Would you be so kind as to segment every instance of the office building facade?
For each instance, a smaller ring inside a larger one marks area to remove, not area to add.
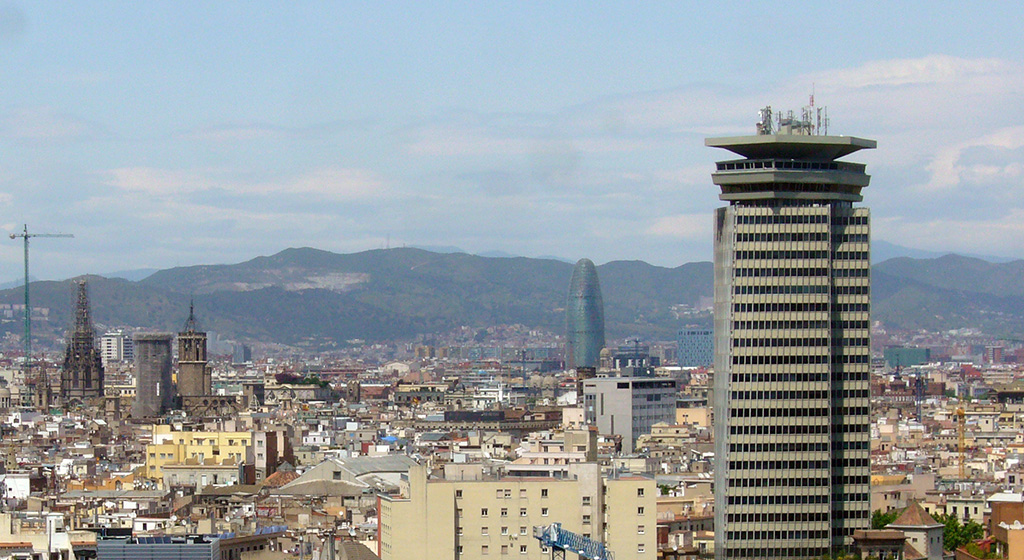
[[[134,359],[134,348],[132,334],[121,330],[116,330],[105,333],[100,340],[102,363],[105,366],[112,363],[121,362],[132,362]]]
[[[875,145],[873,140],[816,134],[809,122],[781,118],[777,129],[767,108],[755,136],[706,139],[706,145],[731,151],[741,158],[718,162],[712,181],[721,188],[720,199],[729,203],[714,214],[715,303],[714,428],[716,447],[715,480],[715,558],[817,558],[849,546],[853,530],[870,528],[869,452],[870,278],[868,209],[856,205],[869,181],[864,165],[836,159]]]
[[[639,436],[651,433],[651,427],[658,422],[675,423],[676,381],[672,379],[648,377],[603,377],[584,380],[583,384],[584,412],[587,423],[596,426],[600,433],[622,436],[622,453],[631,453]]]
[[[713,329],[704,327],[687,327],[679,330],[678,337],[677,359],[679,367],[710,367],[713,363],[714,352],[713,335]]]

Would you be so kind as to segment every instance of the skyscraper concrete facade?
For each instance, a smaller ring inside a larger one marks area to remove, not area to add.
[[[605,347],[604,306],[595,265],[591,260],[584,258],[576,263],[571,279],[567,304],[567,328],[566,359],[568,368],[573,369],[582,367],[595,368],[599,366],[601,350]]]
[[[868,208],[854,206],[870,181],[863,164],[835,161],[858,150],[877,146],[873,140],[816,134],[809,120],[780,119],[776,128],[767,108],[755,136],[706,139],[705,145],[731,151],[742,158],[718,162],[712,177],[727,205],[714,214],[715,301],[714,428],[716,451],[715,476],[715,558],[815,558],[849,546],[853,530],[870,528],[869,453],[869,339],[870,277]]]

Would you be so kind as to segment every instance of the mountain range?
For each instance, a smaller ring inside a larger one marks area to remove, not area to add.
[[[270,342],[312,348],[330,348],[351,339],[375,340],[402,339],[421,333],[443,332],[461,326],[480,327],[513,323],[560,332],[564,329],[564,307],[573,265],[558,259],[478,256],[461,253],[440,253],[414,248],[379,249],[346,255],[308,248],[297,248],[235,264],[194,266],[159,270],[138,281],[88,276],[94,322],[98,328],[133,327],[171,331],[181,330],[192,299],[202,327],[232,340]],[[873,318],[892,329],[949,329],[975,326],[993,334],[1020,337],[1024,332],[1024,261],[994,263],[976,258],[948,255],[932,259],[894,258],[873,266]],[[680,325],[711,323],[706,309],[711,300],[713,270],[710,262],[689,263],[675,268],[658,267],[641,261],[614,261],[597,267],[605,305],[606,329],[610,341],[630,336],[671,341]],[[40,336],[59,336],[71,323],[75,292],[72,281],[31,283],[33,306],[49,308],[50,320],[33,323]],[[21,303],[24,291],[14,288],[0,291],[0,303]],[[21,326],[15,315],[0,324],[2,331],[19,333]]]

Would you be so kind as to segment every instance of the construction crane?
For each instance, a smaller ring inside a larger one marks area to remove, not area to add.
[[[959,466],[959,479],[962,481],[966,479],[965,472],[965,442],[966,414],[964,408],[960,407],[956,409],[957,422],[958,440]]]
[[[612,552],[604,544],[587,537],[562,529],[561,524],[556,522],[546,526],[534,526],[533,531],[534,537],[540,541],[542,545],[550,548],[552,559],[564,560],[566,549],[574,552],[581,558],[589,560],[614,560]]]
[[[75,237],[71,234],[59,233],[52,234],[44,233],[29,233],[25,223],[23,233],[14,233],[10,234],[10,239],[22,238],[24,243],[24,327],[25,377],[27,381],[30,377],[31,371],[31,315],[29,281],[29,239],[34,237],[57,238],[70,238]]]

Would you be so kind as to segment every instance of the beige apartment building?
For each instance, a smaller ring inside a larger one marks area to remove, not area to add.
[[[168,465],[184,465],[189,459],[199,464],[206,464],[206,460],[211,460],[216,464],[223,464],[225,458],[239,464],[246,458],[247,449],[252,445],[252,432],[207,432],[173,431],[169,425],[153,425],[152,443],[147,446],[145,472],[146,478],[161,479],[164,475],[163,466]]]
[[[465,560],[540,560],[550,555],[533,536],[533,527],[561,523],[562,528],[602,542],[620,558],[656,559],[657,488],[653,479],[639,476],[604,477],[596,463],[570,464],[570,476],[566,479],[522,477],[477,477],[473,480],[451,480],[428,478],[426,468],[421,466],[410,469],[408,485],[402,496],[380,496],[379,553],[382,560],[419,558]]]

